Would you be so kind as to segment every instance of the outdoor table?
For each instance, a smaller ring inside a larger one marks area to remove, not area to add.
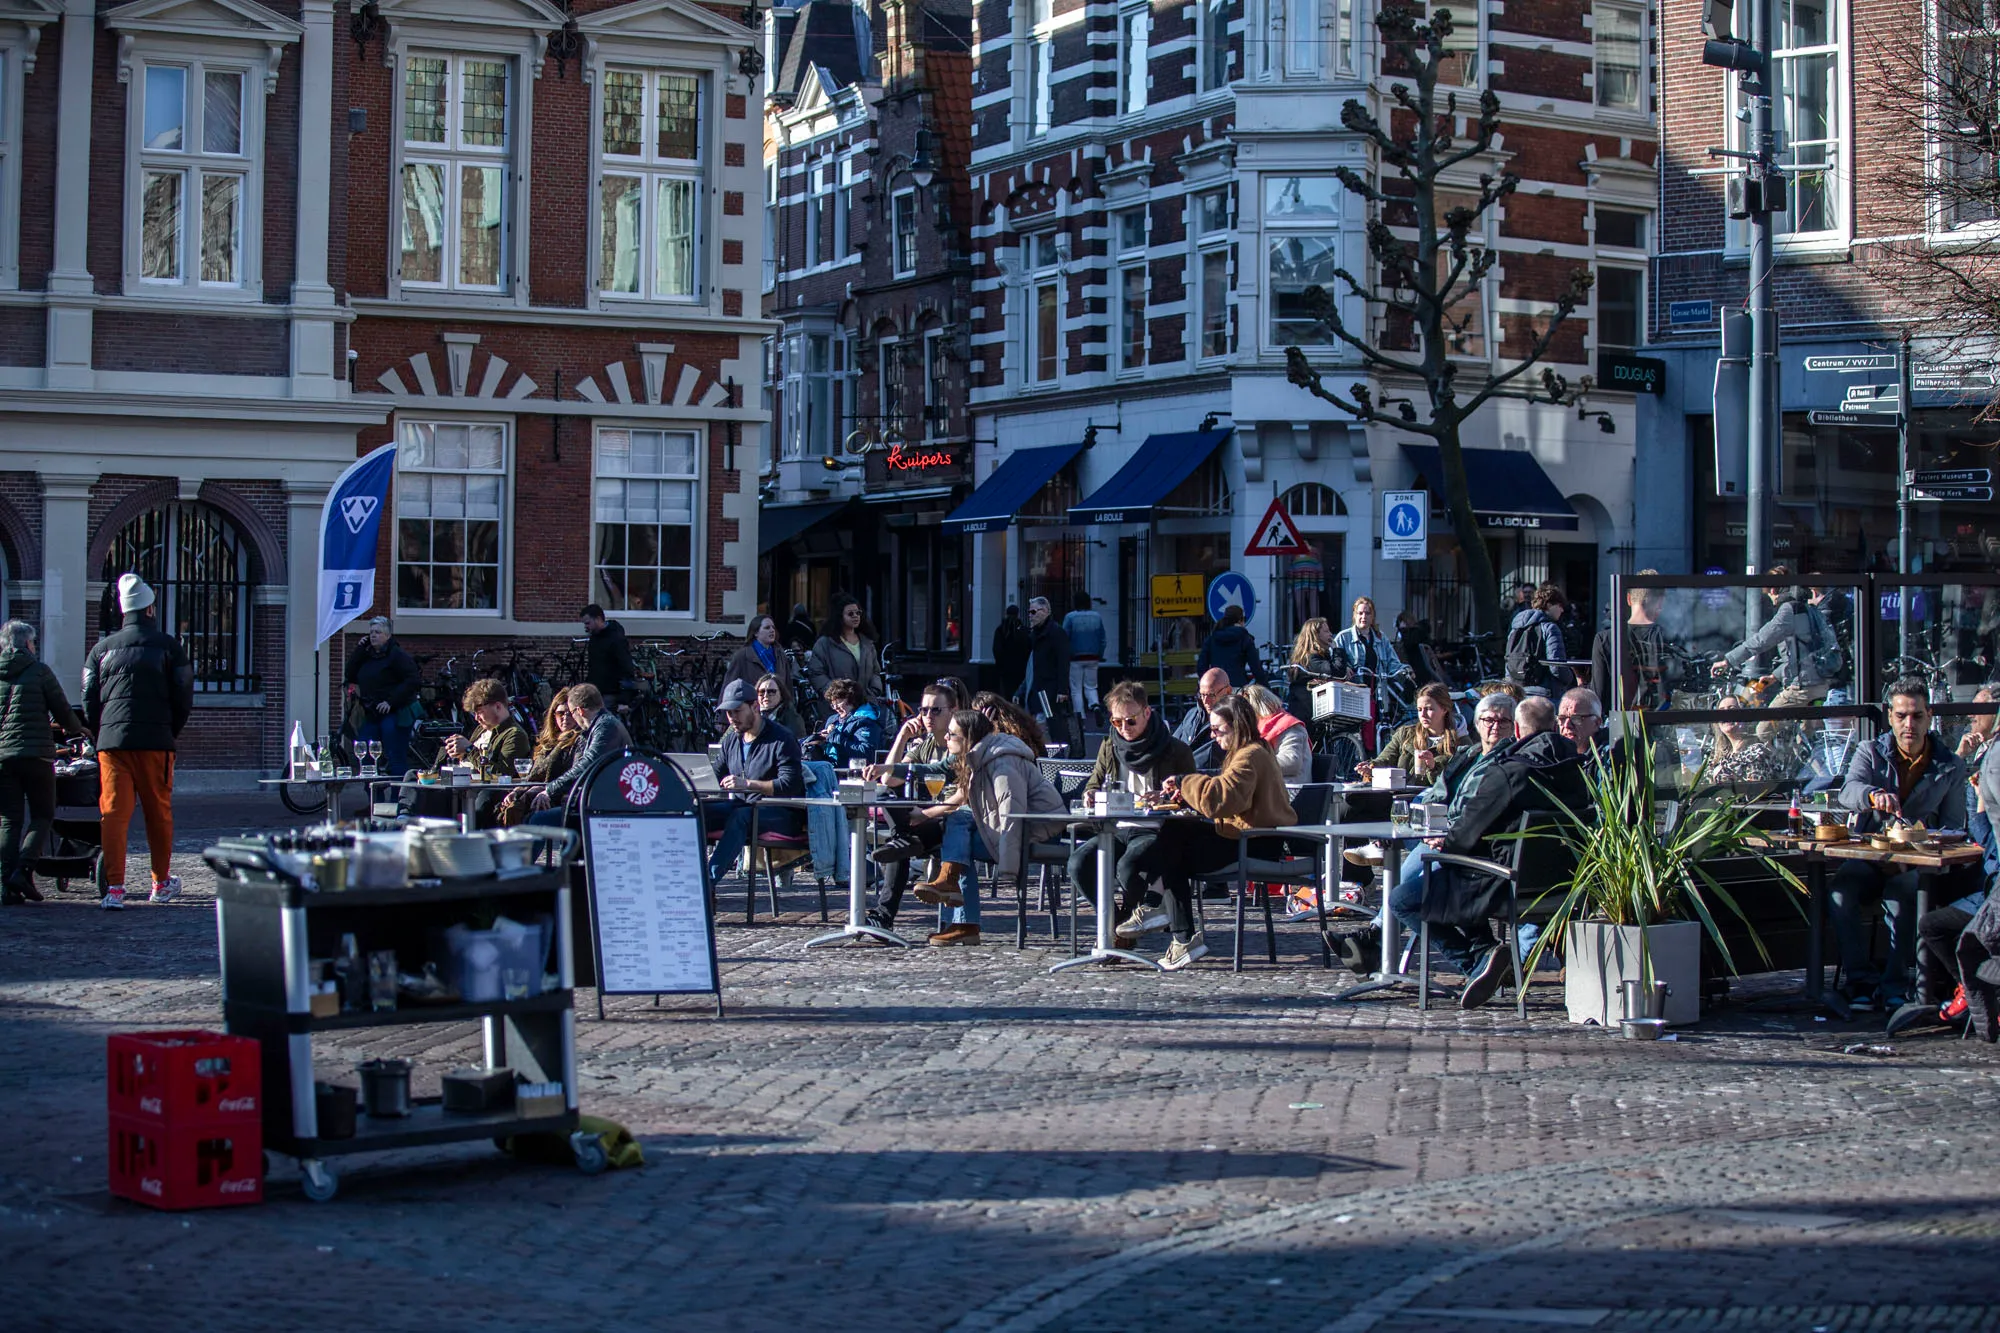
[[[1156,960],[1136,952],[1114,948],[1116,848],[1113,838],[1099,836],[1095,856],[1097,886],[1096,915],[1096,942],[1089,953],[1058,961],[1048,969],[1052,973],[1088,963],[1121,960],[1163,971]],[[1122,826],[1136,830],[1154,827],[1171,819],[1200,818],[1191,812],[1168,810],[1128,810],[1098,814],[1083,812],[1043,813],[1020,812],[1002,816],[1009,822],[1048,822],[1094,826],[1102,833]]]
[[[1403,856],[1401,844],[1443,836],[1444,831],[1428,829],[1412,822],[1398,824],[1384,821],[1341,823],[1301,827],[1300,832],[1313,831],[1329,837],[1330,852],[1334,841],[1348,839],[1381,841],[1385,848],[1385,882],[1378,920],[1382,937],[1382,955],[1379,971],[1363,981],[1336,994],[1335,999],[1346,1000],[1402,986],[1415,986],[1416,980],[1397,971],[1398,926],[1389,904],[1389,897],[1399,879]]]
[[[456,784],[444,782],[424,783],[407,778],[374,779],[381,785],[425,791],[445,792],[451,795],[454,813],[463,833],[475,833],[475,817],[472,805],[474,796],[479,793],[493,791],[511,791],[524,787],[535,788],[545,784],[521,781],[491,782],[474,782],[466,784]]]
[[[375,781],[375,777],[365,777],[358,775],[338,776],[326,776],[295,778],[265,778],[257,780],[258,785],[276,787],[296,785],[321,787],[326,795],[331,823],[339,823],[343,817],[340,794],[347,786],[357,783],[366,784]]]
[[[938,804],[937,800],[882,797],[835,797],[760,797],[758,804],[781,808],[801,809],[832,808],[844,811],[848,820],[850,844],[849,919],[842,929],[811,939],[804,947],[809,948],[868,935],[907,948],[912,943],[895,932],[867,923],[867,863],[866,849],[869,812],[876,809],[924,809]]]

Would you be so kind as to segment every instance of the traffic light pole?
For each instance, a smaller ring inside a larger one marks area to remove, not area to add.
[[[1746,489],[1746,574],[1759,574],[1769,569],[1772,555],[1769,492],[1781,434],[1778,352],[1779,329],[1774,290],[1773,194],[1782,189],[1783,177],[1775,169],[1772,93],[1775,75],[1768,58],[1773,46],[1773,16],[1778,0],[1750,0],[1749,44],[1765,58],[1755,94],[1750,100],[1749,150],[1754,156],[1748,172],[1757,185],[1758,202],[1750,214],[1749,303],[1752,342],[1748,404],[1748,447]]]

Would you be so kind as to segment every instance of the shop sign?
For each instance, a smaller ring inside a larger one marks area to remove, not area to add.
[[[899,444],[889,447],[884,459],[885,465],[891,472],[920,470],[930,468],[951,466],[957,461],[949,449],[941,446],[928,447]]]
[[[1656,358],[1604,353],[1598,357],[1598,388],[1639,392],[1663,396],[1665,391],[1666,362]]]
[[[1488,514],[1480,516],[1481,526],[1489,528],[1537,530],[1543,527],[1543,518],[1538,515],[1517,515]]]
[[[1900,589],[1891,589],[1879,593],[1880,609],[1880,618],[1885,621],[1898,621],[1900,614]],[[1918,587],[1911,589],[1911,617],[1913,621],[1925,621],[1928,609],[1926,588]]]
[[[1206,595],[1205,581],[1200,574],[1155,574],[1151,581],[1152,616],[1159,619],[1197,617],[1203,614]]]
[[[1706,325],[1714,322],[1714,302],[1706,300],[1693,301],[1678,301],[1670,303],[1668,309],[1669,323],[1673,325]]]

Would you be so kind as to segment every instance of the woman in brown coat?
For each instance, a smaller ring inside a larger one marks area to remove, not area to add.
[[[1238,695],[1220,700],[1210,712],[1210,734],[1225,758],[1220,773],[1165,779],[1160,790],[1204,818],[1166,821],[1155,844],[1138,860],[1137,871],[1160,882],[1165,893],[1151,892],[1117,929],[1120,934],[1135,937],[1164,925],[1171,929],[1173,940],[1160,966],[1170,971],[1187,967],[1209,951],[1194,923],[1190,875],[1223,868],[1236,862],[1240,839],[1251,831],[1284,827],[1298,820],[1274,754],[1261,736],[1255,711]]]

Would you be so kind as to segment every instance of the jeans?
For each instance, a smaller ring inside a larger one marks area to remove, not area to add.
[[[1071,660],[1069,690],[1072,707],[1081,712],[1097,708],[1100,701],[1098,682],[1101,659],[1077,657]]]
[[[753,804],[746,802],[710,802],[703,806],[705,828],[712,833],[720,828],[720,838],[713,846],[710,857],[710,882],[719,882],[736,864],[748,842],[752,823],[756,813]]]
[[[564,807],[553,807],[549,809],[530,813],[526,821],[528,825],[561,827],[564,823],[566,813]]]
[[[1958,907],[1948,906],[1931,910],[1918,920],[1922,965],[1919,999],[1931,1004],[1942,1004],[1950,997],[1960,980],[1956,951],[1959,937],[1974,915]]]
[[[1200,820],[1165,823],[1151,846],[1136,860],[1135,869],[1145,876],[1160,880],[1169,914],[1169,927],[1175,940],[1185,943],[1191,939],[1196,928],[1193,908],[1191,875],[1227,868],[1238,860],[1239,840],[1216,833],[1211,825]]]
[[[1115,844],[1114,882],[1119,894],[1117,914],[1121,919],[1137,906],[1145,891],[1146,881],[1139,861],[1157,840],[1157,835],[1150,832],[1121,835],[1108,831],[1079,843],[1071,854],[1066,868],[1076,891],[1095,901],[1097,890],[1097,851],[1101,838],[1112,837]]]
[[[32,868],[52,836],[56,804],[53,760],[23,756],[0,760],[0,880],[11,886],[20,874],[32,874]],[[27,808],[27,826],[23,835],[21,813],[24,800]]]
[[[915,856],[893,862],[884,868],[882,885],[878,893],[875,912],[885,924],[893,924],[910,881],[914,867],[921,858]],[[937,855],[944,839],[945,821],[908,818],[908,812],[891,810],[891,818],[898,834],[915,839],[921,846],[924,858]]]
[[[942,862],[963,865],[962,885],[963,903],[957,907],[943,906],[940,911],[940,926],[963,924],[978,926],[981,921],[978,878],[973,858],[979,842],[975,818],[969,810],[960,809],[952,812],[944,822],[938,854]]]
[[[1891,1000],[1899,998],[1906,992],[1915,954],[1915,931],[1912,927],[1919,876],[1912,871],[1889,876],[1867,863],[1848,862],[1831,877],[1830,896],[1846,986],[1850,994],[1863,994],[1879,985]],[[1878,905],[1889,926],[1889,958],[1886,972],[1876,969],[1871,959],[1872,927]]]
[[[407,772],[409,764],[408,745],[410,732],[397,721],[397,713],[382,715],[371,710],[367,721],[357,728],[356,740],[380,740],[383,749],[379,770],[383,773],[400,777]]]
[[[815,873],[845,882],[849,877],[851,852],[847,823],[841,811],[830,808],[814,807],[807,811],[808,836]],[[825,761],[809,760],[804,763],[806,774],[805,796],[810,797],[831,797],[837,790],[838,777],[834,765]]]
[[[1432,924],[1429,928],[1430,941],[1444,959],[1461,974],[1469,974],[1484,954],[1494,946],[1490,934],[1483,937],[1459,926]],[[1422,869],[1426,857],[1420,855],[1406,859],[1404,875],[1390,893],[1389,906],[1403,929],[1415,936],[1421,929],[1425,887]],[[1432,885],[1441,895],[1449,891],[1449,876],[1458,872],[1446,866],[1432,871]]]

